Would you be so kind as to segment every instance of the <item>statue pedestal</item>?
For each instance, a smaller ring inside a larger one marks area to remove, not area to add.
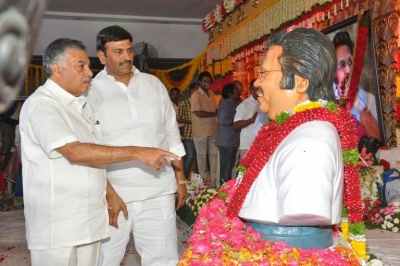
[[[327,248],[333,245],[333,234],[332,229],[328,228],[328,229],[316,227],[308,226],[301,227],[295,226],[289,226],[271,225],[255,223],[250,223],[250,222],[246,224],[252,227],[255,231],[260,232],[262,238],[268,241],[277,241],[286,242],[288,245],[306,250],[311,248],[315,248],[322,249]]]

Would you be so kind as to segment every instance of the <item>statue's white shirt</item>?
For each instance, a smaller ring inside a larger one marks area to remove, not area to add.
[[[240,217],[246,220],[264,223],[288,225],[324,225],[340,223],[343,191],[343,174],[344,170],[341,143],[336,129],[331,123],[322,121],[312,121],[299,126],[288,135],[279,145],[259,174],[252,186],[239,213]]]

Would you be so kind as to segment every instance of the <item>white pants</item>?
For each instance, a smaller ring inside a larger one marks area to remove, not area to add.
[[[100,253],[98,266],[119,266],[125,253],[126,247],[129,241],[130,233],[132,230],[136,250],[141,257],[141,266],[176,266],[179,260],[178,251],[175,204],[175,198],[174,194],[170,194],[141,201],[133,202],[127,204],[128,216],[128,221],[124,218],[122,212],[119,213],[118,222],[118,228],[110,226],[110,231],[111,237],[102,241],[100,249]]]
[[[207,153],[209,159],[211,178],[211,187],[220,187],[219,174],[217,165],[219,162],[218,154],[218,150],[215,144],[215,136],[211,136],[209,137],[193,137],[193,139],[197,155],[197,161],[199,174],[201,174],[203,178],[203,181],[207,181],[206,167]]]
[[[55,249],[39,250],[31,250],[31,265],[34,266],[93,266],[97,265],[98,258],[99,254],[100,241],[96,241],[91,243],[72,247],[59,248]]]

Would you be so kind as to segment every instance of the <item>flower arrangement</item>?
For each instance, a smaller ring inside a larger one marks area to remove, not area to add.
[[[200,188],[201,184],[203,184],[203,182],[202,175],[194,172],[192,172],[190,177],[186,184],[187,193],[192,194]]]
[[[371,229],[375,229],[377,228],[387,230],[398,234],[400,227],[400,202],[394,202],[388,203],[387,207],[380,208],[381,203],[378,199],[371,204],[369,201],[365,201],[364,212],[365,220],[365,224],[367,228]]]
[[[359,259],[363,260],[367,258],[362,209],[361,192],[357,164],[358,158],[357,139],[349,112],[345,109],[339,109],[333,102],[312,102],[279,115],[260,130],[248,152],[241,162],[240,170],[242,182],[237,186],[233,186],[235,181],[231,181],[224,185],[209,203],[200,209],[199,214],[193,229],[193,235],[188,242],[192,245],[184,254],[179,265],[316,265],[360,265]],[[244,224],[237,215],[252,184],[261,169],[279,144],[292,130],[303,123],[314,120],[328,121],[335,125],[341,138],[345,168],[344,206],[343,210],[342,235],[351,245],[353,250],[343,246],[339,245],[331,249],[311,249],[307,251],[291,247],[284,243],[278,242],[268,242],[261,238],[260,234]],[[268,140],[268,145],[264,142]]]
[[[211,201],[201,209],[193,229],[193,236],[189,239],[190,247],[183,255],[181,260],[178,265],[182,266],[211,265],[324,265],[359,265],[358,257],[349,248],[339,245],[331,249],[317,249],[303,250],[291,247],[283,242],[268,242],[261,238],[260,233],[254,231],[251,227],[247,227],[238,217],[231,218],[227,217],[227,211],[235,190],[234,179],[222,186],[212,201]]]
[[[207,188],[207,186],[203,184],[202,183],[196,192],[188,197],[187,204],[190,207],[196,217],[199,213],[199,210],[211,200],[212,200],[217,193],[217,191],[216,190],[211,188]]]
[[[186,202],[186,203],[196,217],[199,213],[199,210],[212,199],[213,199],[215,195],[218,192],[214,189],[208,188],[203,182],[201,175],[194,173],[192,173],[189,181],[187,182],[186,187],[188,192],[188,196]]]

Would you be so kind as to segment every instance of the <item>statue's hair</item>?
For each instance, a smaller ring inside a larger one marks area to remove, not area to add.
[[[309,81],[309,86],[307,90],[308,99],[313,101],[323,99],[331,101],[335,100],[333,89],[333,83],[337,67],[337,59],[335,49],[330,39],[322,33],[313,29],[297,28],[288,33],[281,31],[270,36],[266,47],[277,46],[282,46],[282,54],[279,58],[283,75],[280,85],[281,89],[292,90],[295,85],[295,75],[305,78]]]

